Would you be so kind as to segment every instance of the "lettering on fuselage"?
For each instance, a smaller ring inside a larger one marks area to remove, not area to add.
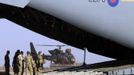
[[[106,3],[110,6],[112,7],[116,7],[119,3],[119,0],[87,0],[91,3]]]
[[[89,2],[105,2],[107,0],[89,0]]]

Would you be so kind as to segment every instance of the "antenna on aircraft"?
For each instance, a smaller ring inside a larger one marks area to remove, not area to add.
[[[60,51],[62,47],[67,46],[68,45],[46,45],[38,44],[35,46],[54,46],[58,47],[58,48]]]

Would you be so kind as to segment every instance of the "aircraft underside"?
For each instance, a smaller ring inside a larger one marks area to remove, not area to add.
[[[78,48],[80,48],[82,49],[86,47],[89,51],[94,53],[109,57],[114,58],[119,60],[128,59],[133,59],[134,57],[134,50],[132,49],[119,44],[108,39],[103,38],[99,36],[95,35],[83,30],[76,27],[59,19],[44,13],[29,7],[21,8],[19,8],[2,4],[0,4],[0,16],[1,18],[5,18],[18,24],[22,26],[40,34],[56,40],[60,41]]]

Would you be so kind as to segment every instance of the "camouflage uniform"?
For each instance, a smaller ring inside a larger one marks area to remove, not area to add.
[[[66,50],[65,54],[68,60],[68,64],[74,64],[75,62],[75,58],[71,52],[71,49],[66,49]]]
[[[15,53],[14,58],[13,56],[12,68],[13,66],[14,75],[17,75],[19,71],[18,72],[19,68],[18,70],[18,64],[17,66],[18,62],[18,55],[20,54],[20,50],[17,50]]]
[[[19,54],[17,60],[18,58],[18,62],[17,65],[19,70],[18,71],[18,75],[21,75],[22,73],[23,60],[23,58],[22,54]]]
[[[40,72],[42,68],[43,62],[43,55],[42,57],[41,52],[39,52],[38,57],[38,71]]]
[[[26,75],[33,75],[33,66],[32,68],[33,64],[33,60],[32,57],[28,51],[26,58],[25,56],[25,61],[26,71]]]
[[[33,73],[34,75],[38,75],[37,66],[37,65],[34,59],[32,63],[33,69]]]

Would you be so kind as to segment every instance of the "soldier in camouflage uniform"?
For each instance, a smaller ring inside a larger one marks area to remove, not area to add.
[[[13,67],[14,75],[17,75],[19,71],[18,67],[17,63],[18,65],[18,56],[20,52],[20,50],[17,50],[14,56],[12,65]]]
[[[38,54],[38,71],[41,72],[43,63],[43,56],[40,54],[43,52],[39,51]]]
[[[17,62],[18,70],[18,74],[16,75],[22,75],[22,73],[23,69],[22,71],[23,63],[23,56],[22,52],[20,52],[17,58],[18,61]]]
[[[23,75],[24,71],[24,66],[25,68],[24,64],[24,60],[23,51],[21,51],[22,57],[22,71],[21,75]]]
[[[68,60],[68,64],[74,64],[75,62],[75,58],[71,52],[71,49],[69,47],[67,50],[66,48],[65,54]]]
[[[26,71],[26,75],[33,75],[33,59],[29,51],[27,53],[27,57],[26,55],[25,60]]]
[[[45,54],[43,52],[42,57],[43,61],[41,66],[43,70],[43,64],[45,64]]]
[[[32,63],[33,69],[33,75],[38,75],[37,66],[36,61],[34,59]]]

